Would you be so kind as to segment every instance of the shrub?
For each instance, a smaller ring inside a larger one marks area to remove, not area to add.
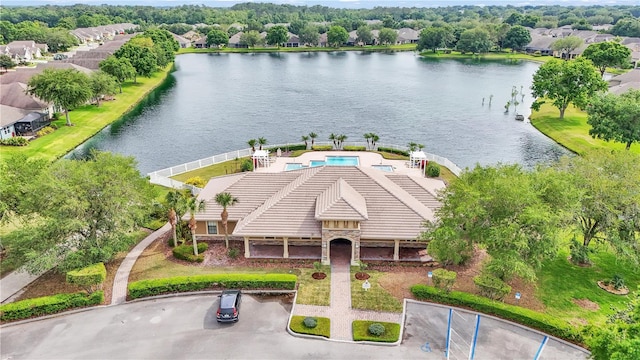
[[[316,271],[320,271],[321,269],[321,263],[317,261],[313,263],[313,266]]]
[[[198,291],[206,289],[219,288],[269,289],[277,289],[294,290],[297,279],[297,276],[292,274],[269,274],[221,273],[219,274],[214,274],[187,276],[145,280],[130,283],[128,287],[130,299],[134,299],[168,293]]]
[[[416,298],[420,300],[426,300],[438,303],[467,308],[486,314],[492,315],[519,323],[567,340],[580,343],[583,340],[581,335],[567,323],[560,319],[528,309],[485,298],[472,294],[455,291],[448,293],[439,290],[431,286],[421,285],[415,285],[411,287],[411,291]]]
[[[366,146],[352,146],[348,145],[343,147],[343,150],[348,151],[367,151]]]
[[[206,186],[206,182],[203,178],[199,176],[195,176],[190,178],[185,181],[185,184],[192,185],[199,188],[203,188]]]
[[[443,269],[435,269],[432,273],[433,282],[436,287],[445,291],[448,292],[450,291],[455,282],[457,275],[454,271],[450,271]]]
[[[380,336],[384,334],[385,332],[385,326],[380,323],[372,323],[368,328],[368,332],[372,335],[376,336]]]
[[[571,262],[574,264],[590,265],[591,263],[590,258],[589,260],[589,255],[591,251],[588,247],[583,245],[583,243],[579,242],[575,237],[571,240],[570,249]]]
[[[36,135],[39,137],[41,137],[51,133],[55,131],[55,129],[54,128],[50,126],[47,126],[41,129],[42,130],[37,131]]]
[[[475,284],[478,288],[481,295],[489,298],[495,300],[502,300],[505,296],[511,292],[511,287],[505,283],[505,282],[498,278],[488,274],[482,274],[473,278]]]
[[[619,290],[625,287],[624,280],[622,276],[618,274],[615,274],[612,279],[612,280],[608,283],[614,287],[614,289]]]
[[[386,342],[395,342],[399,340],[400,328],[400,324],[396,323],[373,321],[355,320],[352,324],[352,334],[354,341],[363,341]],[[373,335],[371,331],[373,326],[375,332],[376,331],[380,330],[380,325],[383,332],[379,335]]]
[[[381,152],[385,152],[400,155],[407,156],[408,158],[409,154],[407,151],[405,151],[393,148],[379,147],[378,146],[378,151]]]
[[[440,176],[440,167],[437,163],[433,162],[429,162],[425,170],[426,175],[429,177],[436,177]]]
[[[57,313],[69,309],[88,306],[101,304],[104,300],[104,294],[101,290],[88,295],[85,293],[59,294],[51,296],[29,299],[3,305],[0,305],[0,320],[5,321],[9,321],[25,319],[32,317]]]
[[[253,171],[253,161],[250,159],[243,159],[242,163],[241,164],[241,170],[242,172],[246,172]]]
[[[538,50],[534,52],[533,55],[533,56],[537,57],[541,56],[541,51]]]
[[[332,145],[314,145],[312,148],[312,150],[317,151],[328,151],[333,150],[333,149]]]
[[[273,147],[267,148],[268,151],[272,153],[277,152],[277,148],[284,152],[285,151],[289,151],[306,150],[307,148],[305,144],[294,144],[284,147],[285,148],[279,147]]]
[[[148,221],[142,225],[144,226],[144,227],[155,231],[156,230],[157,230],[163,226],[167,223],[167,220],[165,219],[155,219]]]
[[[306,327],[303,321],[310,317],[295,315],[291,317],[291,321],[288,327],[294,332],[302,334],[313,335],[325,337],[330,339],[330,319],[325,317],[318,317],[312,318],[317,321],[317,325],[313,328]]]
[[[239,253],[238,249],[234,248],[229,248],[227,252],[228,257],[232,259],[236,259],[239,255]]]
[[[28,141],[26,138],[22,137],[11,137],[13,138],[4,139],[0,140],[0,145],[15,146],[26,146],[28,145]]]
[[[358,264],[360,268],[360,270],[364,271],[365,270],[368,268],[368,264],[364,262],[360,261],[359,260]]]
[[[315,328],[317,326],[318,322],[316,318],[312,317],[305,317],[303,321],[303,325],[308,328],[311,329]]]
[[[203,252],[208,249],[208,244],[204,242],[201,242],[197,244],[198,253],[197,257],[193,252],[193,245],[180,245],[174,248],[172,251],[175,258],[187,261],[194,262],[204,262],[204,256]]]
[[[89,293],[93,293],[98,285],[102,284],[106,278],[107,272],[103,262],[102,262],[88,266],[84,268],[70,271],[66,273],[66,283],[77,285],[84,288]]]

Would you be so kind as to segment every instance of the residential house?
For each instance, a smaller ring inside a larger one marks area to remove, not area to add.
[[[37,131],[50,124],[52,114],[53,110],[51,105],[33,96],[26,93],[27,85],[23,83],[14,82],[9,84],[0,84],[0,104],[1,108],[0,117],[0,138],[5,139],[17,136],[31,136],[35,135]]]
[[[191,41],[187,39],[182,36],[172,33],[171,32],[172,37],[178,42],[181,48],[186,48],[191,47]]]
[[[396,44],[413,44],[418,43],[419,39],[419,32],[413,29],[409,28],[402,28],[397,30],[398,36],[396,42]]]
[[[198,39],[201,35],[197,32],[193,30],[191,30],[186,33],[182,35],[182,37],[192,42]]]
[[[434,213],[440,204],[436,197],[437,191],[445,186],[441,181],[422,177],[386,173],[369,167],[331,166],[321,166],[277,173],[250,172],[214,178],[210,181],[198,196],[205,201],[205,210],[195,214],[197,226],[195,234],[197,240],[220,241],[224,238],[221,216],[222,209],[214,200],[217,193],[228,192],[240,200],[237,204],[228,208],[228,233],[230,241],[243,241],[245,258],[250,258],[267,249],[280,252],[283,258],[296,258],[302,253],[312,253],[325,264],[330,263],[331,257],[338,251],[349,257],[352,264],[356,264],[362,259],[370,259],[383,251],[387,260],[400,260],[403,254],[413,252],[417,261],[419,249],[424,250],[424,243],[417,240],[424,222],[435,220]],[[349,246],[345,249],[335,245],[341,243]]]
[[[238,32],[229,38],[229,41],[227,46],[231,48],[246,48],[249,47],[245,44],[241,44],[240,40],[243,33],[244,32]]]
[[[328,37],[326,32],[321,34],[320,34],[317,46],[320,47],[327,47],[328,45]]]
[[[620,94],[632,89],[640,90],[640,69],[636,68],[626,73],[611,78],[608,82],[609,87],[609,91],[616,94]]]
[[[300,47],[300,40],[298,36],[298,35],[288,32],[288,39],[286,43],[285,42],[284,47]]]
[[[532,34],[532,39],[530,43],[525,46],[525,52],[528,54],[553,55],[553,51],[551,48],[551,44],[557,39],[553,37],[549,36],[533,36]]]
[[[14,41],[7,44],[3,52],[8,55],[16,62],[20,62],[31,61],[38,58],[41,58],[43,53],[42,50],[48,51],[48,48],[46,44],[36,44],[35,41],[30,40],[26,41]]]
[[[193,42],[193,47],[196,48],[207,48],[208,46],[206,37],[201,37],[199,38]]]

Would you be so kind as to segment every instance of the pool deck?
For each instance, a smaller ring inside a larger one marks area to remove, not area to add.
[[[321,152],[308,152],[296,157],[285,157],[287,156],[278,157],[272,156],[270,166],[266,167],[258,167],[255,171],[262,172],[281,172],[285,171],[287,163],[300,163],[305,166],[309,166],[310,161],[315,160],[324,161],[327,156],[359,157],[359,162],[361,167],[370,167],[373,165],[388,165],[393,167],[393,173],[419,177],[423,176],[419,168],[410,168],[408,160],[389,160],[385,159],[379,154],[371,152],[343,151],[323,151]]]

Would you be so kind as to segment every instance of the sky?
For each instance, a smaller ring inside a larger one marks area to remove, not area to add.
[[[572,5],[638,5],[640,0],[324,0],[272,0],[268,1],[256,0],[246,0],[242,1],[234,0],[1,0],[0,4],[4,6],[21,6],[50,4],[63,5],[70,5],[79,3],[97,5],[103,4],[118,5],[176,6],[184,4],[202,4],[213,7],[228,7],[238,3],[251,2],[266,2],[282,4],[305,5],[311,6],[316,5],[322,5],[335,8],[372,8],[378,6],[401,7],[436,7],[458,5],[512,5],[516,6],[535,5],[550,5],[555,4],[567,6]]]

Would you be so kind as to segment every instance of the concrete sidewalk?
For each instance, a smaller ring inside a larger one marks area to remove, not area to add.
[[[0,280],[0,303],[10,303],[22,293],[24,288],[30,284],[47,271],[45,271],[35,275],[30,274],[22,269],[18,269],[8,274]]]

